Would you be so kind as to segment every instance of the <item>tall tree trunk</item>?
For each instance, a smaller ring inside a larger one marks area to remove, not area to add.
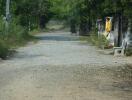
[[[73,19],[72,18],[70,25],[70,29],[71,33],[76,33],[77,32],[76,27],[76,21]]]
[[[129,27],[128,25],[130,33],[132,34],[132,18],[130,19],[129,17]]]
[[[118,14],[118,44],[119,48],[121,45],[122,39],[121,41],[122,33],[122,15],[120,14]]]
[[[41,15],[39,21],[40,19],[40,28],[43,29],[46,27],[46,17],[43,15]]]
[[[80,23],[79,35],[83,36],[88,35],[89,35],[89,33],[91,29],[91,22],[90,21],[86,22],[81,21],[83,22]]]

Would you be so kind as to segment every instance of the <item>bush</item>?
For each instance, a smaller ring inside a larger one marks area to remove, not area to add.
[[[7,57],[9,50],[9,48],[5,42],[6,41],[0,40],[0,57],[4,59]]]
[[[130,48],[126,50],[125,55],[128,56],[132,56],[132,48]]]
[[[92,43],[93,44],[99,47],[99,48],[103,48],[104,49],[106,47],[108,47],[109,43],[107,39],[102,35],[101,34],[98,38],[98,35],[94,33],[91,33],[90,38],[90,40]]]
[[[28,38],[29,36],[28,31],[26,27],[23,27],[18,24],[17,20],[13,20],[10,24],[8,35],[8,38],[11,38],[17,40],[24,40]]]
[[[2,17],[0,17],[0,38],[3,38],[5,33],[5,23],[2,19]]]
[[[8,32],[5,30],[5,24],[4,19],[3,21],[1,17],[0,19],[0,58],[6,58],[9,53],[9,49],[13,48],[17,46],[22,45],[26,43],[28,39],[30,39],[31,36],[28,34],[28,32],[27,28],[20,26],[17,20],[15,19],[14,19],[10,22]]]

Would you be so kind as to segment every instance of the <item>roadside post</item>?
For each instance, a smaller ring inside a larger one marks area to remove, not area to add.
[[[103,31],[103,28],[102,19],[97,19],[96,26],[97,24],[96,28],[97,26],[98,34],[98,38],[102,35]]]
[[[10,15],[10,0],[6,0],[6,16],[5,29],[6,27],[5,32],[6,30],[5,35],[8,35],[9,27]]]

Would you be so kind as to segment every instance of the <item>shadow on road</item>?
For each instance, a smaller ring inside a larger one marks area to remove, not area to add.
[[[55,41],[78,41],[80,39],[76,36],[63,36],[59,35],[61,36],[51,35],[49,36],[37,36],[37,39],[42,40]]]

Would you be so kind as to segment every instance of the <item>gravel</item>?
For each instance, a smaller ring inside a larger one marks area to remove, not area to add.
[[[115,57],[111,55],[104,55],[98,52],[97,48],[89,44],[85,41],[79,41],[79,36],[71,36],[69,32],[64,32],[58,31],[60,32],[42,33],[35,36],[40,40],[36,43],[30,43],[24,47],[19,48],[13,58],[0,62],[0,100],[132,100],[132,91],[130,83],[131,76],[120,77],[119,72],[117,76],[115,72],[123,67],[119,66],[124,66],[132,63],[131,58],[119,57]],[[129,84],[129,90],[127,85],[121,84],[125,82]]]

